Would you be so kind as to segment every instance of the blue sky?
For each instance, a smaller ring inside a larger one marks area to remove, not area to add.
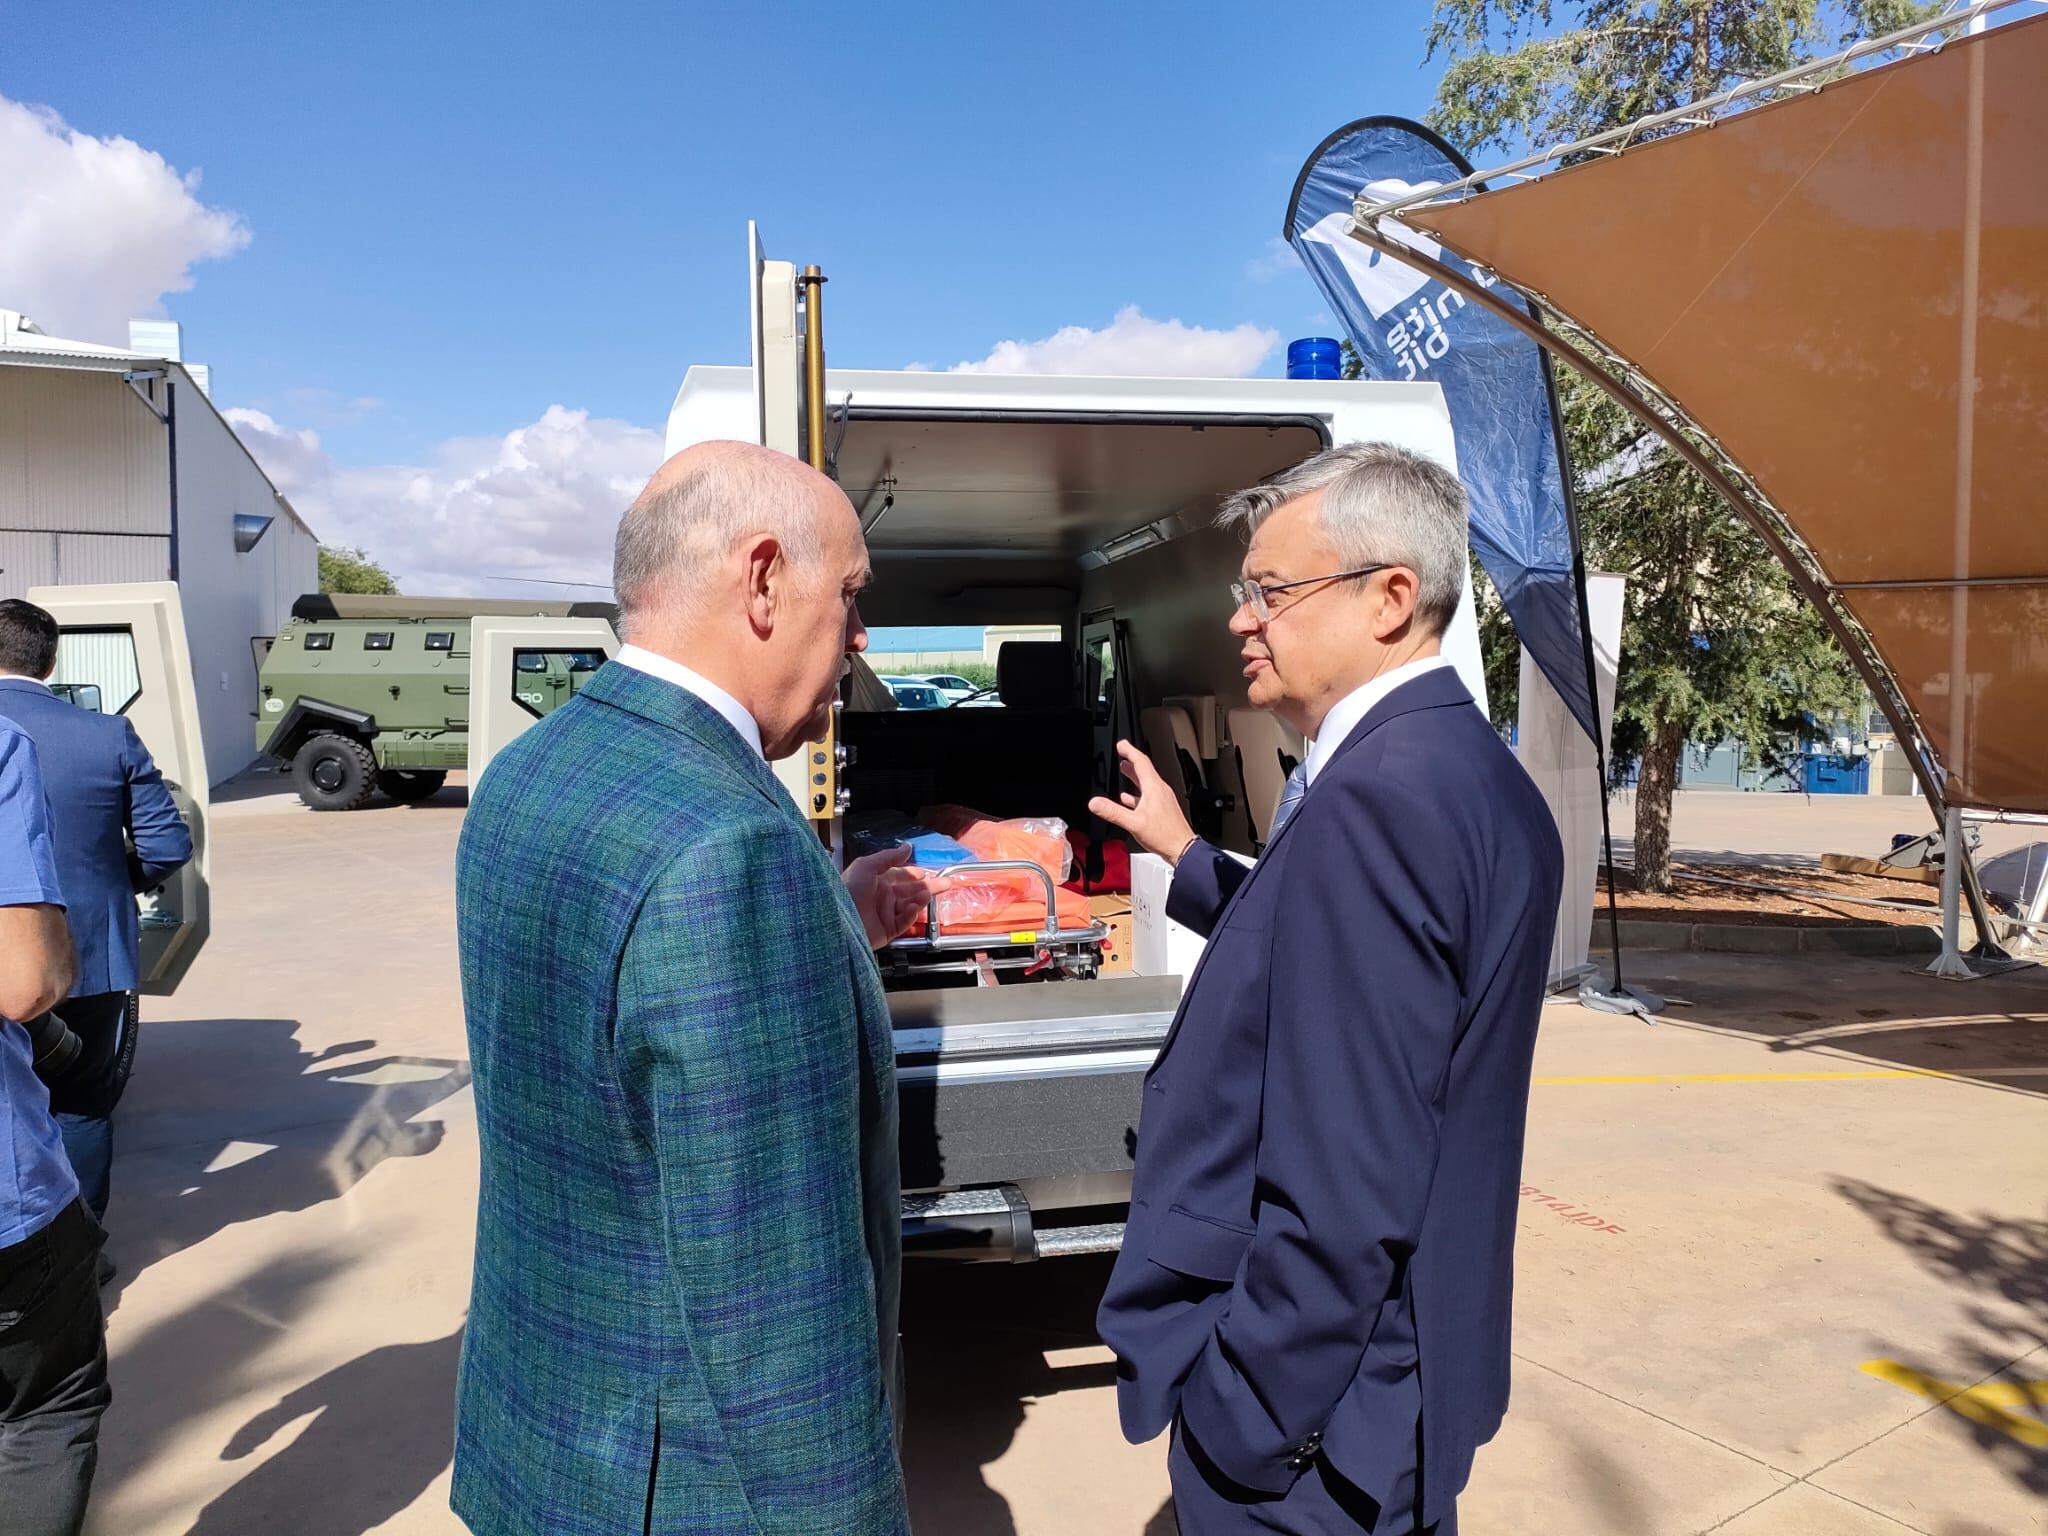
[[[1072,326],[1105,329],[1124,306],[1210,332],[1255,325],[1278,338],[1255,371],[1279,372],[1285,340],[1331,326],[1305,275],[1272,248],[1295,171],[1323,134],[1357,115],[1426,112],[1437,71],[1422,60],[1427,0],[1352,0],[1347,4],[920,5],[198,4],[144,8],[95,0],[10,0],[0,97],[50,110],[73,137],[129,139],[196,183],[193,199],[240,229],[189,266],[190,290],[163,295],[160,311],[184,323],[188,356],[213,365],[216,403],[260,412],[276,472],[326,537],[382,534],[383,524],[356,504],[398,482],[345,480],[354,471],[411,466],[458,480],[519,428],[546,428],[551,405],[600,421],[656,429],[688,363],[745,360],[744,221],[759,218],[773,253],[826,268],[830,359],[840,366],[950,365]],[[619,478],[647,442],[614,433],[597,478]],[[0,286],[0,303],[43,318],[59,298]],[[567,415],[553,420],[562,454],[596,429]],[[119,243],[124,221],[112,205],[90,239]],[[32,291],[44,280],[0,266],[0,276]]]

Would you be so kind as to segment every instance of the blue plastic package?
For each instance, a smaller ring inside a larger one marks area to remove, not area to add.
[[[921,831],[904,839],[904,844],[912,849],[911,864],[928,869],[941,869],[976,861],[976,854],[955,839],[936,832]]]

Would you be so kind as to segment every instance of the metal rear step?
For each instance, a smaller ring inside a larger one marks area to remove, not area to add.
[[[1116,1222],[1036,1229],[1028,1201],[1012,1186],[994,1188],[909,1194],[902,1196],[903,1248],[906,1257],[938,1258],[958,1262],[1031,1262],[1038,1259],[1117,1251],[1121,1245],[1125,1224]]]

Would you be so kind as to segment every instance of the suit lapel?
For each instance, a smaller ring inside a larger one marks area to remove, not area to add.
[[[1388,721],[1418,710],[1473,704],[1473,699],[1452,667],[1444,665],[1399,686],[1377,703],[1347,736],[1318,775],[1319,780],[1330,774],[1337,761]],[[1221,911],[1187,984],[1179,1009],[1150,1071],[1156,1073],[1176,1039],[1208,960],[1214,937],[1267,868],[1277,850],[1300,821],[1305,804],[1286,820]],[[1311,785],[1304,797],[1315,793]]]

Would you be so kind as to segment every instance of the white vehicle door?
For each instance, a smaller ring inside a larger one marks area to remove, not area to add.
[[[139,895],[141,992],[154,996],[172,992],[206,941],[210,923],[209,793],[197,702],[178,586],[170,582],[34,587],[26,597],[56,617],[61,629],[53,688],[80,708],[127,717],[157,766],[193,837],[194,857],[162,885]]]
[[[798,274],[794,263],[767,259],[756,222],[748,221],[751,362],[754,373],[759,443],[793,456],[802,457],[803,341],[798,322]],[[838,770],[843,762],[835,728],[826,738],[770,765],[807,819],[829,828],[838,814]]]
[[[798,326],[797,271],[794,263],[767,259],[756,222],[748,221],[751,362],[753,366],[759,443],[794,456],[801,456],[802,342]]]
[[[602,618],[515,616],[476,616],[471,623],[467,780],[473,793],[491,759],[520,734],[572,697],[605,660],[616,654],[620,645],[612,626]]]

